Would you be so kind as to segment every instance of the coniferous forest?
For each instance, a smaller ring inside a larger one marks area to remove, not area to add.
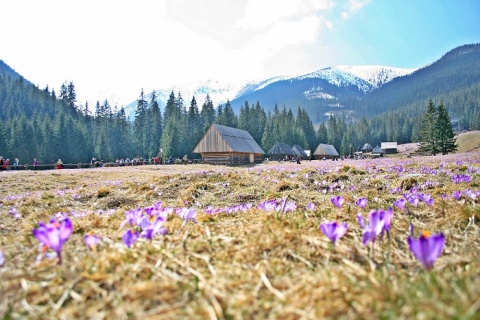
[[[366,142],[375,146],[383,141],[395,141],[399,144],[422,141],[423,113],[430,103],[440,103],[448,117],[456,117],[461,129],[480,130],[480,72],[471,66],[477,65],[480,54],[480,45],[459,46],[431,65],[419,70],[412,75],[396,79],[361,99],[351,100],[350,109],[318,121],[312,105],[298,102],[294,105],[262,104],[261,100],[241,102],[237,99],[215,106],[208,95],[204,101],[197,101],[195,97],[183,97],[181,92],[171,92],[163,111],[158,106],[156,92],[147,93],[141,90],[136,101],[135,119],[128,119],[124,108],[112,104],[107,100],[96,102],[95,106],[83,105],[77,100],[73,82],[63,83],[58,92],[48,87],[41,89],[27,81],[0,60],[0,156],[11,159],[20,158],[20,164],[31,164],[34,158],[45,164],[51,164],[60,159],[65,163],[85,163],[94,158],[110,162],[117,159],[138,157],[148,159],[154,156],[199,158],[198,154],[191,153],[211,124],[215,123],[247,130],[266,153],[277,142],[300,145],[306,150],[315,150],[319,143],[333,144],[342,156],[357,150]]]
[[[208,95],[205,101],[197,102],[194,96],[186,102],[181,94],[171,92],[163,114],[156,100],[155,92],[147,94],[141,91],[137,100],[135,119],[128,121],[123,107],[113,106],[107,101],[97,102],[94,108],[76,103],[75,85],[71,82],[62,84],[58,96],[52,88],[39,89],[22,78],[13,78],[9,75],[0,74],[0,154],[5,158],[19,158],[21,164],[29,164],[37,157],[41,163],[53,163],[60,159],[65,163],[83,163],[95,158],[110,162],[116,159],[139,157],[148,159],[157,155],[179,157],[186,154],[190,158],[200,157],[193,150],[211,124],[215,123],[247,130],[266,153],[277,142],[301,145],[304,149],[313,151],[319,143],[333,144],[342,156],[358,149],[366,142],[374,145],[384,141],[396,141],[400,144],[419,140],[422,119],[403,116],[401,112],[385,113],[370,119],[364,117],[353,123],[342,116],[330,117],[328,121],[315,128],[307,112],[299,106],[295,111],[285,106],[274,106],[273,111],[266,112],[259,102],[252,104],[245,100],[237,116],[229,102],[215,107]]]

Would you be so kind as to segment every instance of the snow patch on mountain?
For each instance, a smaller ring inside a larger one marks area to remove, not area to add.
[[[326,100],[336,100],[337,98],[332,95],[323,92],[323,88],[321,87],[315,87],[311,89],[304,91],[303,94],[304,95],[306,99],[311,100],[323,99]]]
[[[339,87],[344,86],[356,86],[360,90],[364,92],[371,91],[380,87],[386,83],[392,81],[395,77],[404,76],[412,73],[417,69],[406,69],[381,66],[369,65],[367,66],[341,66],[324,68],[302,76],[294,78],[294,80],[299,80],[315,78],[323,79],[334,85]]]
[[[391,67],[375,65],[366,65],[364,66],[339,66],[335,68],[340,71],[351,74],[359,78],[364,80],[372,85],[376,89],[398,77],[405,76],[410,74],[416,71],[418,69],[408,69]]]

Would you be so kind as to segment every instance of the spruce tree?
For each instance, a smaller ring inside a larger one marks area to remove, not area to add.
[[[453,129],[450,117],[444,105],[442,100],[441,100],[437,110],[438,114],[437,122],[436,126],[438,130],[438,141],[439,149],[443,155],[457,151],[458,147]]]
[[[439,137],[437,126],[438,112],[436,107],[432,99],[429,99],[426,110],[422,117],[421,128],[419,133],[420,145],[419,152],[428,152],[435,156],[440,150],[438,143],[438,135]]]

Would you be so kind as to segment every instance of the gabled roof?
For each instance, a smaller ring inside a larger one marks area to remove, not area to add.
[[[298,157],[299,156],[300,156],[304,158],[308,158],[308,156],[303,148],[299,145],[293,145],[292,149]]]
[[[318,155],[320,156],[324,155],[335,156],[339,156],[339,154],[333,145],[323,144],[319,144],[319,145],[316,150],[315,149],[314,155]]]
[[[380,148],[381,147],[377,145],[373,150],[372,153],[377,154],[383,154],[386,152]]]
[[[397,149],[397,142],[381,142],[381,149]]]
[[[369,151],[373,150],[373,148],[369,143],[365,143],[363,147],[362,146],[361,151]]]
[[[249,153],[264,154],[264,152],[249,133],[244,130],[216,124],[212,124],[202,139],[193,151],[194,153],[215,152],[234,152]]]
[[[267,153],[267,154],[272,155],[290,155],[295,156],[296,154],[294,151],[288,144],[284,143],[278,143],[278,142],[274,144],[274,145]]]

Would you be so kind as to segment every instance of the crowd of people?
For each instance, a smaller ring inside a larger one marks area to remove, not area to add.
[[[13,166],[13,169],[18,169],[19,165],[19,159],[17,158],[14,159],[13,164],[8,158],[6,159],[3,158],[3,156],[0,156],[0,171],[7,170],[11,169]]]

